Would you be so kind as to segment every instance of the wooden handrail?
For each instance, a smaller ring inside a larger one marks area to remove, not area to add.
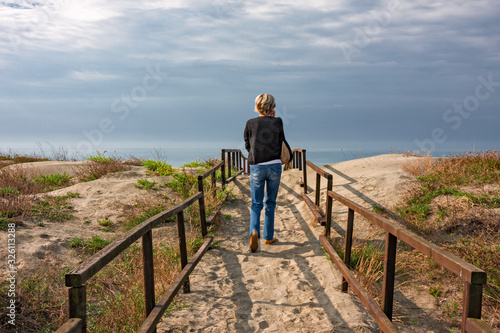
[[[316,199],[314,204],[307,196],[307,182],[306,173],[304,167],[304,180],[300,184],[306,191],[301,195],[319,223],[324,222],[325,228],[324,235],[319,238],[332,259],[343,274],[341,291],[347,292],[349,285],[362,300],[381,327],[383,331],[392,332],[394,328],[388,327],[383,328],[383,322],[392,320],[397,243],[398,239],[408,244],[461,278],[464,282],[464,303],[462,319],[462,332],[493,332],[481,319],[482,297],[482,290],[487,281],[486,272],[408,230],[404,227],[381,216],[332,191],[333,176],[309,161],[304,164],[308,166],[316,173],[316,188],[315,193]],[[382,309],[372,310],[373,303],[362,299],[366,296],[346,268],[350,262],[353,229],[354,213],[358,214],[387,231],[385,243],[384,270],[384,277],[382,295]],[[334,249],[326,246],[330,233],[332,217],[332,200],[336,200],[348,208],[348,220],[345,240],[344,259],[342,263],[336,254],[330,253]],[[326,222],[319,208],[320,201],[321,177],[326,178],[328,182],[326,193]]]
[[[372,212],[356,203],[332,191],[327,191],[329,196],[346,206],[388,232],[392,234],[412,247],[418,250],[428,257],[432,259],[458,276],[463,280],[475,284],[486,284],[486,272],[430,242],[410,231],[404,227],[381,216]]]
[[[200,178],[204,179],[212,175],[222,166],[223,162],[222,161],[207,171],[197,177],[202,177]]]
[[[168,210],[162,212],[136,226],[81,264],[65,276],[65,283],[69,290],[69,319],[56,331],[59,333],[86,332],[87,311],[86,304],[86,282],[132,244],[142,237],[144,275],[145,303],[146,315],[152,314],[144,325],[147,332],[156,332],[156,323],[182,286],[185,292],[190,292],[189,276],[214,239],[208,236],[201,248],[188,264],[184,224],[184,210],[199,200],[201,228],[203,237],[207,237],[203,179],[212,176],[212,185],[216,185],[215,172],[220,168],[222,172],[222,188],[242,172],[241,167],[241,160],[246,160],[241,154],[241,150],[230,150],[222,150],[223,160],[209,170],[198,176],[198,192],[182,202]],[[181,265],[183,269],[162,299],[159,304],[155,304],[153,253],[152,229],[177,215],[177,227],[179,235],[179,240]],[[225,164],[224,156],[227,151],[233,155],[233,163],[229,163],[230,168],[234,165],[239,172],[226,181],[224,172]],[[213,220],[219,212],[223,205],[219,203],[209,220]]]
[[[382,296],[382,309],[387,318],[392,320],[393,299],[394,293],[395,271],[397,244],[398,239],[408,244],[461,278],[464,282],[464,303],[462,319],[462,332],[492,332],[491,328],[481,321],[482,297],[482,290],[487,280],[486,272],[445,250],[410,231],[404,227],[383,217],[328,189],[327,197],[338,201],[349,209],[348,230],[346,234],[344,263],[349,263],[352,243],[352,236],[354,211],[386,231],[384,266],[384,276]],[[354,282],[349,280],[350,276],[341,269],[342,265],[335,261],[343,276],[342,291],[346,292],[348,284]]]
[[[189,206],[201,197],[202,193],[199,192],[168,210],[160,213],[138,225],[111,243],[103,249],[92,256],[76,268],[66,275],[66,287],[80,287],[88,280],[128,247],[155,227],[164,222]]]
[[[308,161],[305,163],[318,174],[327,179],[329,179],[333,177],[331,174],[323,170],[317,166],[313,163],[309,161]]]
[[[302,196],[312,211],[317,217],[317,213],[314,211],[319,211],[320,198],[321,182],[321,177],[326,178],[327,180],[327,191],[331,191],[333,187],[333,177],[330,173],[326,172],[320,168],[310,161],[306,161],[306,165],[308,166],[316,172],[316,180],[315,199],[314,203],[315,207],[309,203],[310,199],[306,198],[307,188],[306,167],[303,171],[304,175],[304,192],[305,192]],[[331,216],[332,198],[327,196],[325,213],[326,215],[326,220],[323,224],[319,218],[315,218],[321,225],[325,225],[325,236],[330,237],[331,221]]]

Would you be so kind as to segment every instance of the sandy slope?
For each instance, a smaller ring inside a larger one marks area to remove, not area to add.
[[[166,178],[162,177],[153,177],[148,175],[145,167],[132,166],[130,170],[122,172],[109,174],[95,181],[79,183],[47,194],[54,196],[62,196],[68,193],[80,193],[77,198],[71,199],[70,203],[73,208],[74,219],[62,222],[52,221],[39,217],[23,219],[22,224],[16,231],[17,259],[17,267],[19,271],[30,270],[50,262],[64,263],[64,267],[74,267],[78,262],[79,258],[69,247],[70,240],[76,237],[87,239],[93,236],[98,235],[105,239],[110,239],[115,236],[117,228],[110,232],[103,231],[103,227],[97,223],[101,220],[108,219],[116,225],[125,220],[128,209],[137,202],[143,200],[150,200],[155,196],[165,194],[167,198],[172,194],[168,188],[164,187],[156,194],[136,188],[137,180],[145,178],[160,184]],[[81,162],[37,162],[28,164],[27,168],[35,174],[44,174],[63,173],[74,174]],[[0,244],[7,244],[7,233],[3,232],[0,235]],[[3,274],[7,271],[3,268],[6,262],[1,262],[0,267]],[[4,255],[5,247],[1,246],[0,255]],[[38,195],[37,200],[43,199],[43,195]]]
[[[248,224],[250,211],[249,180],[247,176],[240,177],[233,185],[233,191],[236,196],[226,208],[224,213],[232,216],[220,229],[218,248],[210,251],[195,270],[191,278],[192,293],[179,296],[180,300],[188,306],[173,312],[165,318],[159,327],[158,332],[261,332],[377,332],[377,325],[356,297],[351,294],[344,294],[339,291],[341,279],[340,273],[321,251],[318,240],[323,229],[312,222],[312,216],[299,194],[303,189],[296,185],[302,171],[292,170],[284,172],[279,194],[275,230],[279,242],[272,245],[261,245],[257,253],[250,253],[248,243]],[[409,184],[411,177],[402,170],[401,164],[410,159],[399,155],[382,155],[373,157],[324,166],[324,170],[334,174],[335,190],[366,207],[377,204],[391,208],[401,191]],[[334,209],[335,229],[341,233],[345,226],[346,209],[336,204]],[[355,224],[358,237],[364,237],[377,231],[361,221]],[[311,172],[308,176],[310,188],[315,186],[315,175]],[[433,332],[430,328],[415,328],[409,331]],[[425,295],[419,302],[424,306],[429,302]],[[416,305],[408,299],[408,306]],[[326,188],[326,182],[321,185]]]

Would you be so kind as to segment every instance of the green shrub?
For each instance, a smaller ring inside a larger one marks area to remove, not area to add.
[[[14,196],[17,195],[22,194],[16,189],[11,187],[7,187],[3,188],[0,187],[0,197]]]
[[[156,189],[155,187],[156,183],[153,181],[151,182],[146,179],[138,179],[137,182],[137,184],[134,184],[135,187],[141,189],[145,190],[152,189]]]
[[[198,178],[190,174],[186,173],[175,173],[172,180],[166,182],[166,185],[176,192],[180,194],[183,199],[186,199],[192,195],[197,191]]]
[[[142,162],[142,165],[146,167],[148,170],[156,173],[161,176],[168,176],[172,174],[173,170],[172,165],[166,163],[166,162],[158,160],[146,160]]]
[[[59,187],[65,185],[72,177],[68,175],[64,172],[62,175],[58,173],[49,175],[43,175],[34,179],[35,182],[42,186],[46,188]]]
[[[111,243],[111,241],[110,240],[106,240],[97,235],[89,239],[85,240],[82,238],[78,237],[74,237],[70,242],[69,246],[72,248],[81,248],[90,254],[93,254],[99,251]]]
[[[8,218],[2,217],[0,217],[0,230],[3,231],[7,231],[8,229],[8,224],[13,222],[13,220]]]
[[[95,152],[98,154],[94,155],[90,155],[87,159],[87,160],[96,162],[101,163],[112,163],[113,161],[114,160],[110,157],[108,157],[103,155],[98,151]]]

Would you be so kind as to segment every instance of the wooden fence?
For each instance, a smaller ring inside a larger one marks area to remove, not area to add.
[[[397,243],[398,239],[416,249],[442,266],[461,278],[464,282],[463,310],[461,332],[492,332],[491,328],[487,326],[485,322],[481,320],[482,306],[482,291],[487,279],[486,273],[482,270],[406,229],[402,226],[364,208],[350,200],[332,191],[333,179],[332,175],[318,167],[309,161],[305,164],[316,172],[315,204],[306,196],[307,190],[307,178],[304,178],[303,186],[305,190],[302,196],[318,222],[325,226],[325,233],[319,237],[323,246],[343,275],[341,290],[347,293],[349,285],[354,293],[358,296],[384,332],[398,332],[392,323]],[[386,231],[384,265],[384,272],[382,296],[382,309],[356,279],[349,269],[351,258],[351,253],[354,225],[354,212],[359,214]],[[329,240],[332,218],[332,203],[333,199],[348,207],[348,217],[343,261],[338,255],[331,245]],[[319,206],[321,176],[327,180],[326,199],[326,215]]]
[[[203,180],[211,176],[212,185],[216,185],[216,171],[221,169],[222,189],[238,175],[243,171],[243,156],[239,150],[222,149],[223,160],[215,166],[203,174],[198,176],[198,192],[169,210],[162,212],[138,225],[89,258],[65,276],[66,286],[70,288],[68,292],[69,308],[69,319],[55,333],[86,332],[87,326],[87,315],[86,282],[96,274],[121,253],[140,238],[142,238],[145,301],[146,319],[139,331],[143,333],[156,332],[156,326],[164,313],[181,288],[186,292],[190,292],[189,276],[208,249],[213,240],[212,236],[207,238],[207,225],[211,224],[220,211],[222,204],[217,207],[212,215],[207,220],[204,200],[205,196]],[[180,252],[180,259],[182,270],[156,305],[155,303],[153,252],[153,237],[152,230],[176,215]],[[206,239],[203,244],[188,263],[184,219],[184,210],[198,201],[202,236]],[[236,174],[232,177],[231,170],[235,170]],[[225,170],[227,165],[228,172],[227,177]],[[230,154],[226,164],[226,157]]]

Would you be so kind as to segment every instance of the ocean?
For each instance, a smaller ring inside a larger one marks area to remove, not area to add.
[[[166,149],[148,148],[107,148],[98,151],[101,155],[125,159],[130,159],[131,156],[141,159],[148,159],[163,160],[174,167],[180,167],[189,162],[197,160],[202,161],[206,159],[221,158],[221,148],[170,148]],[[389,149],[335,149],[313,148],[306,148],[307,159],[317,165],[323,165],[341,162],[356,159],[391,153],[401,153],[401,151],[392,151]],[[0,153],[23,154],[34,155],[56,159],[57,152],[52,149],[43,148],[23,148],[4,150],[0,150]],[[437,150],[432,152],[432,156],[441,157],[466,152],[465,150]],[[67,152],[66,154],[68,159],[84,160],[89,156],[80,156]],[[247,156],[247,152],[243,150],[243,156]],[[237,147],[223,147],[229,149],[233,149]],[[57,151],[64,151],[64,149],[58,148]]]

